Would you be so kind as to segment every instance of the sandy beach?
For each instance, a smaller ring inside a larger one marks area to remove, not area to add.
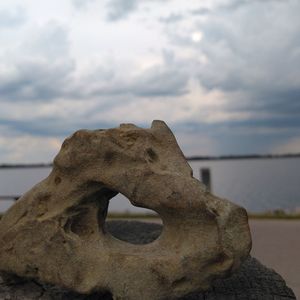
[[[297,298],[300,299],[300,224],[300,220],[250,220],[250,225],[253,241],[253,245],[251,254],[262,262],[266,266],[273,269],[283,277],[288,285],[294,292]]]

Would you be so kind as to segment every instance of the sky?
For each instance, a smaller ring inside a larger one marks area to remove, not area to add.
[[[82,128],[93,129],[118,127],[120,123],[133,123],[141,127],[149,128],[153,119],[164,120],[173,131],[185,155],[212,155],[282,153],[300,153],[300,0],[294,0],[163,0],[51,0],[46,1],[22,0],[0,1],[0,163],[23,163],[50,162],[59,150],[63,140],[75,131]]]

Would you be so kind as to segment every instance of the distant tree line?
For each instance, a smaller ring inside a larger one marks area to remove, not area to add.
[[[263,155],[258,154],[240,155],[233,155],[213,156],[195,156],[187,157],[187,160],[191,161],[200,160],[224,160],[243,159],[267,159],[286,158],[298,158],[300,157],[300,153],[295,153],[297,154],[261,154]]]
[[[194,161],[221,160],[226,160],[247,159],[267,159],[288,158],[298,158],[300,157],[300,153],[295,153],[297,154],[265,154],[261,155],[257,154],[241,155],[233,155],[211,156],[194,156],[187,157],[185,158],[189,161]],[[36,168],[51,167],[54,165],[51,163],[34,163],[28,164],[24,163],[16,164],[10,164],[6,163],[4,164],[0,164],[0,168],[2,169],[15,168]]]

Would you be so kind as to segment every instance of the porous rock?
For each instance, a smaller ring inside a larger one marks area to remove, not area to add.
[[[35,278],[40,281],[64,287],[77,292],[89,294],[95,291],[111,293],[115,299],[144,300],[177,298],[192,292],[208,289],[215,278],[229,275],[234,272],[248,255],[251,247],[251,239],[246,210],[225,199],[221,199],[211,194],[204,185],[192,176],[192,170],[186,161],[170,129],[161,121],[153,121],[151,129],[143,129],[130,124],[124,124],[117,128],[105,130],[80,130],[64,141],[60,151],[54,160],[53,169],[49,176],[26,193],[7,212],[0,221],[0,271],[22,277]],[[109,200],[119,192],[127,197],[133,205],[154,210],[160,215],[164,225],[161,235],[154,242],[144,245],[136,245],[114,238],[104,227]]]

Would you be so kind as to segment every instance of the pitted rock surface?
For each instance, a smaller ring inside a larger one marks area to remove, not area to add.
[[[64,141],[60,151],[54,160],[53,169],[49,176],[26,193],[21,198],[0,220],[0,268],[2,272],[61,286],[79,293],[88,294],[94,292],[111,293],[115,299],[145,300],[178,298],[193,292],[209,289],[214,279],[232,274],[248,256],[251,246],[251,239],[246,210],[226,200],[218,198],[207,191],[204,185],[192,176],[192,170],[186,161],[172,133],[163,121],[153,121],[151,129],[143,129],[130,124],[124,124],[117,128],[105,130],[80,130]],[[114,238],[105,228],[105,221],[109,200],[118,193],[122,193],[136,206],[143,207],[156,211],[163,221],[164,227],[160,236],[151,243],[144,245],[136,245]]]
[[[213,282],[211,287],[208,291],[204,292],[193,293],[180,298],[177,300],[239,300],[243,299],[260,300],[291,300],[296,298],[292,290],[286,284],[281,276],[274,271],[263,266],[259,261],[249,256],[243,263],[237,272],[230,277],[225,279],[218,279]],[[59,287],[30,280],[26,280],[18,278],[8,278],[0,282],[0,300],[14,299],[15,300],[79,300],[112,300],[112,295],[108,293],[106,294],[94,293],[86,295],[79,294]],[[160,234],[162,230],[162,225],[156,224],[133,221],[107,221],[106,228],[117,238],[136,244],[143,244],[155,240]]]

